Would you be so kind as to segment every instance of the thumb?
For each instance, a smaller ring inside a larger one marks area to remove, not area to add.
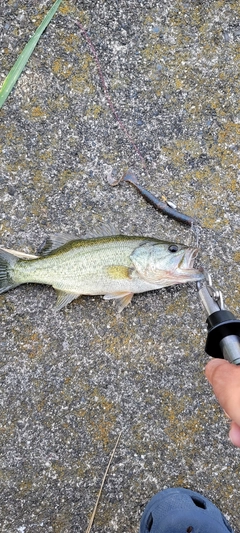
[[[235,423],[234,427],[236,430],[236,425],[240,427],[240,367],[229,363],[228,361],[219,359],[212,359],[207,365],[205,369],[205,375],[212,386],[215,394],[221,406]],[[239,439],[240,441],[240,434]]]

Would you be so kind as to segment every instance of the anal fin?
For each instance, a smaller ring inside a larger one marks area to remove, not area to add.
[[[67,305],[80,296],[80,294],[73,293],[69,293],[59,290],[57,290],[57,298],[55,310],[58,311],[60,310]]]

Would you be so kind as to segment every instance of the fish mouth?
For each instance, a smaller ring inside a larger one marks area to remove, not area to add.
[[[190,249],[189,251],[188,264],[188,268],[193,268],[194,262],[198,254],[199,250],[196,248],[194,249]]]
[[[178,265],[178,269],[184,274],[187,270],[189,272],[187,273],[193,272],[191,273],[196,275],[198,272],[200,276],[199,280],[200,279],[202,279],[203,275],[201,269],[195,269],[194,266],[194,262],[198,254],[199,250],[196,248],[190,248],[185,251],[185,252]]]
[[[186,250],[185,250],[179,262],[177,267],[181,270],[192,269],[194,264],[194,261],[198,254],[198,249],[196,248],[190,248]]]

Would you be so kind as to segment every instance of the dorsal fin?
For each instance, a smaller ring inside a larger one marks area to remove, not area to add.
[[[98,227],[92,230],[86,234],[83,238],[85,239],[97,237],[102,237],[106,236],[119,235],[120,233],[120,231],[115,227],[111,224],[100,224]]]
[[[54,250],[58,249],[59,248],[65,244],[74,240],[79,240],[79,237],[76,237],[76,235],[68,234],[53,234],[49,236],[48,236],[42,245],[38,248],[38,252],[41,256],[45,256],[47,255]]]
[[[51,252],[59,248],[65,244],[72,241],[81,239],[82,240],[93,238],[97,238],[107,236],[118,235],[121,233],[116,229],[112,225],[102,224],[97,228],[83,236],[80,237],[73,234],[52,234],[47,237],[43,244],[39,247],[37,251],[39,255],[43,256],[47,256]]]

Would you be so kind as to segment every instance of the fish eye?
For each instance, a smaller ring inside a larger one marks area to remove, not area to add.
[[[170,245],[168,248],[169,251],[174,253],[178,251],[178,246],[176,245]]]

